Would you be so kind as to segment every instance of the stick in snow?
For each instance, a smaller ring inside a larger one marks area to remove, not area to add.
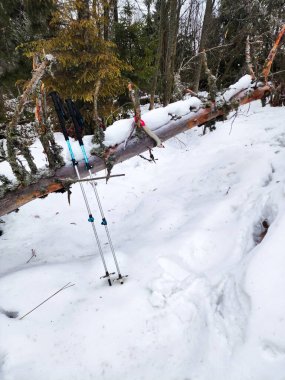
[[[75,285],[76,284],[71,284],[71,282],[68,283],[61,288],[56,292],[42,302],[34,308],[18,319],[21,320],[38,308],[50,299],[60,292],[66,289]]]
[[[37,252],[33,249],[31,250],[32,254],[28,261],[27,260],[26,264],[30,262],[32,259],[33,258],[37,256],[36,253]]]
[[[124,144],[124,148],[122,149],[126,150],[126,148],[128,144],[128,143],[132,136],[136,128],[136,126],[135,122],[133,122],[130,132],[127,138],[125,139]]]
[[[76,180],[71,179],[67,179],[66,182],[76,183],[81,182],[87,182],[99,180],[108,178],[105,176],[102,177],[97,177],[84,179]],[[125,176],[125,174],[116,174],[114,175],[110,175],[109,178],[114,177],[118,177]]]

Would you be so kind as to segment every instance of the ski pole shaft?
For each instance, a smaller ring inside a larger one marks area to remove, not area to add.
[[[56,92],[53,92],[49,94],[52,98],[58,117],[61,129],[65,138],[71,158],[78,180],[82,180],[81,179],[77,165],[79,165],[75,158],[70,142],[69,138],[68,133],[65,126],[65,120],[66,116],[62,102],[60,98]],[[94,218],[92,214],[83,184],[81,182],[79,183],[81,190],[84,199],[88,214],[89,215],[88,220],[91,224],[93,231],[97,244],[99,252],[105,271],[105,276],[102,277],[107,279],[110,286],[112,285],[109,271],[108,271],[103,252],[94,222]]]
[[[88,157],[85,148],[81,134],[81,128],[83,125],[83,121],[82,117],[71,99],[67,99],[66,102],[69,113],[72,119],[74,125],[75,131],[80,147],[85,161],[86,167],[89,173],[90,179],[94,179],[91,171],[92,166],[90,165]],[[105,228],[106,233],[109,244],[114,261],[117,271],[118,275],[118,279],[122,284],[123,278],[127,276],[122,276],[119,266],[114,247],[112,241],[103,209],[97,189],[95,184],[92,182],[91,184],[93,188],[94,192],[98,205],[102,219],[101,223]]]

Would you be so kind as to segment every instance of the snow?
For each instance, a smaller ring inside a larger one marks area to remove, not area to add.
[[[184,116],[187,114],[189,114],[190,107],[197,109],[201,106],[202,102],[198,98],[194,97],[192,97],[185,100],[183,100],[173,103],[169,104],[166,108],[169,113],[171,113],[175,114],[179,116]]]
[[[196,112],[202,106],[202,102],[198,97],[191,97],[172,103],[165,107],[147,111],[148,105],[143,107],[143,120],[148,128],[154,131],[168,123],[173,118],[188,116],[189,117]],[[122,119],[115,122],[105,130],[105,138],[103,142],[106,147],[110,147],[115,146],[127,140],[131,133],[135,133],[132,129],[134,122],[133,118]],[[237,82],[231,86],[222,96],[217,96],[217,103],[228,101],[241,90],[250,89],[252,85],[252,81],[250,75],[246,75]],[[32,155],[35,153],[35,162],[38,169],[43,169],[47,167],[47,160],[39,140],[37,138],[31,148]],[[57,143],[62,147],[63,153],[63,157],[66,163],[70,162],[70,155],[62,134],[57,133]],[[15,177],[8,167],[6,163],[0,163],[0,172],[5,174],[13,182],[17,182]],[[83,159],[82,154],[77,142],[70,137],[70,141],[77,160]],[[92,136],[84,136],[84,143],[87,154],[91,155],[91,151],[94,147],[92,140]],[[18,155],[18,157],[26,169],[29,170],[28,164],[22,155]],[[30,135],[34,129],[29,126]]]
[[[247,74],[240,78],[239,81],[234,84],[230,86],[228,90],[224,92],[223,97],[223,98],[225,101],[229,101],[233,96],[237,94],[244,89],[250,87],[252,80],[252,79],[251,75]]]
[[[147,127],[153,130],[154,130],[170,121],[171,117],[172,116],[168,115],[168,110],[165,108],[158,108],[153,110],[152,110],[143,114],[142,118],[145,123],[146,123]]]
[[[109,127],[107,129],[105,133],[105,137],[104,144],[107,146],[112,146],[117,144],[120,142],[124,141],[129,135],[131,131],[134,120],[132,119],[123,119],[115,122]]]
[[[56,60],[54,56],[51,54],[46,54],[45,57],[46,60],[51,61],[55,61]]]
[[[283,123],[285,108],[261,108],[260,101],[241,107],[238,117],[217,125],[217,130],[204,136],[200,128],[195,128],[165,143],[166,148],[153,150],[157,161],[151,164],[137,157],[115,166],[114,173],[126,173],[126,177],[115,178],[107,184],[98,181],[99,191],[122,273],[130,275],[123,285],[116,283],[111,287],[101,277],[104,273],[78,184],[73,186],[70,206],[66,194],[52,194],[44,199],[38,199],[22,207],[19,212],[2,217],[5,224],[0,224],[4,232],[0,239],[0,380],[59,380],[104,379],[149,380],[162,378],[166,380],[269,380],[285,380],[285,261],[284,250],[285,208],[285,136]],[[90,184],[85,186],[90,202],[94,208],[95,221],[110,272],[115,268]],[[8,318],[4,311],[16,311],[21,316],[69,282],[76,284],[57,295],[22,320]],[[266,219],[271,226],[260,244],[256,245],[255,238],[262,230],[261,224]],[[166,113],[162,109],[156,114],[162,124],[166,119]],[[28,264],[33,248],[37,255]],[[178,105],[174,112],[185,111]],[[36,144],[33,153],[37,155]]]
[[[172,114],[179,116],[184,116],[191,113],[190,111],[190,107],[194,107],[196,109],[201,106],[201,101],[197,98],[193,97],[188,99],[179,101],[171,104],[166,107],[162,108],[158,108],[150,111],[144,112],[142,118],[144,122],[145,122],[149,129],[154,130],[166,124],[171,120]],[[133,123],[134,121],[132,117],[131,119],[124,119],[114,122],[111,126],[107,128],[105,135],[104,146],[113,146],[122,142],[127,139],[132,129]]]

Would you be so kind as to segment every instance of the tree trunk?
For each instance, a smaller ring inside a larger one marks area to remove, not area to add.
[[[164,90],[163,103],[166,107],[170,102],[172,95],[174,80],[174,71],[175,61],[177,42],[177,36],[179,24],[179,17],[181,5],[179,0],[170,0],[169,23],[169,27],[167,43],[167,47],[165,61],[165,65],[164,82],[163,86]]]
[[[215,5],[215,0],[207,0],[202,29],[199,47],[199,52],[201,52],[207,47],[206,44],[207,39],[209,32],[210,34],[210,29],[213,11],[214,3]],[[193,91],[197,93],[199,89],[199,85],[201,73],[202,65],[203,61],[202,60],[202,56],[198,55],[196,68],[195,69],[194,76],[194,80]]]
[[[155,68],[154,73],[150,98],[150,104],[149,108],[150,110],[154,109],[154,105],[155,95],[157,88],[158,78],[160,70],[160,66],[162,58],[163,44],[164,40],[164,36],[166,32],[167,24],[167,16],[168,10],[166,0],[161,0],[160,7],[160,15],[159,30],[159,34],[157,52],[155,60]]]
[[[78,19],[80,20],[84,20],[84,19],[88,20],[90,17],[89,0],[81,0],[77,1],[77,9]]]
[[[114,22],[117,23],[118,23],[119,18],[118,15],[118,0],[113,0],[113,12]]]
[[[98,101],[99,93],[101,85],[101,81],[99,78],[98,81],[97,80],[93,96],[93,120],[96,124],[97,123],[99,119],[98,108]]]
[[[33,174],[37,173],[37,168],[34,162],[29,148],[25,146],[16,138],[15,133],[15,129],[19,120],[20,115],[23,113],[24,107],[30,95],[34,92],[37,85],[45,73],[47,68],[50,64],[49,60],[45,59],[34,72],[32,78],[20,99],[15,112],[10,123],[7,128],[6,134],[7,138],[7,145],[8,161],[12,169],[14,174],[19,181],[24,183],[26,180],[29,174],[22,164],[18,163],[16,148],[20,150],[22,154],[27,161],[30,169]]]
[[[1,199],[0,206],[0,217],[37,198],[42,197],[52,192],[63,189],[65,186],[69,186],[76,178],[76,174],[72,165],[66,165],[58,170],[57,169],[53,177],[43,178],[37,182],[26,187],[19,186],[15,191],[10,191]],[[216,118],[226,112],[222,109],[208,108],[200,108],[198,112],[190,114],[190,116],[177,120],[173,120],[155,130],[155,134],[163,141],[173,137],[178,134],[196,126],[204,124],[208,121]],[[123,142],[114,147],[109,148],[109,153],[113,154],[115,164],[121,162],[139,154],[147,150],[153,146],[154,141],[146,135],[138,141],[137,138],[131,138],[126,148]],[[263,98],[265,94],[271,91],[269,85],[255,90],[249,95],[247,95],[247,90],[244,90],[231,99],[234,108],[236,104],[237,99],[240,104],[245,104],[255,100]],[[96,173],[106,168],[105,162],[99,157],[92,156],[89,163],[96,168]],[[87,177],[89,173],[88,172],[83,161],[81,161],[78,166],[82,178]]]
[[[103,34],[104,40],[107,41],[109,40],[109,36],[110,18],[110,9],[109,2],[110,1],[106,0],[103,3],[103,9],[104,19],[104,23],[103,30],[104,28]]]

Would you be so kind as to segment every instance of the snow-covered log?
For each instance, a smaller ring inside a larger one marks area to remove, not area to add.
[[[163,141],[171,138],[178,134],[196,126],[202,125],[208,121],[214,119],[227,113],[232,109],[236,109],[238,105],[245,104],[255,100],[263,98],[270,88],[267,84],[266,86],[241,90],[233,87],[228,90],[222,97],[223,101],[219,101],[219,106],[206,107],[201,107],[179,119],[170,121],[153,129],[158,137]],[[4,215],[37,198],[43,197],[50,193],[63,189],[71,184],[76,177],[73,166],[67,163],[65,166],[57,170],[52,177],[42,178],[37,182],[25,187],[20,186],[15,190],[9,192],[0,200],[0,216]],[[115,146],[108,148],[114,159],[114,164],[124,161],[145,151],[153,147],[153,140],[146,135],[141,139],[131,138],[126,147],[123,141]],[[100,158],[96,156],[92,156],[89,161],[97,172],[106,168],[105,162]],[[79,168],[82,178],[88,176],[88,172],[85,168],[84,161],[79,162]]]

